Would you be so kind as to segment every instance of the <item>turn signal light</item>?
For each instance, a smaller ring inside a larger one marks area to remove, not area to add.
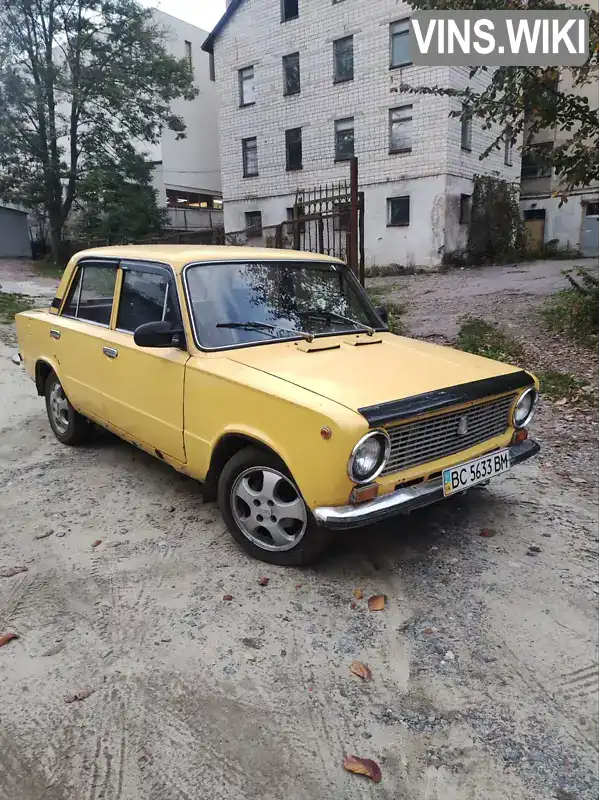
[[[355,487],[352,491],[350,497],[350,501],[353,505],[373,499],[378,495],[379,487],[378,483],[374,483],[364,486]]]
[[[514,433],[512,440],[512,444],[516,444],[520,443],[528,438],[528,431],[525,429],[520,429]]]

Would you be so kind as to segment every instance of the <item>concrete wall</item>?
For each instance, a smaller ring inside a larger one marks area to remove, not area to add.
[[[580,244],[581,231],[586,202],[599,202],[599,190],[590,190],[571,195],[566,203],[559,207],[560,197],[541,196],[529,197],[521,200],[520,207],[522,212],[529,209],[545,209],[546,214],[545,218],[544,241],[557,240],[560,247],[579,248]]]
[[[27,214],[24,212],[4,207],[0,207],[0,257],[31,257],[31,250]]]
[[[280,4],[271,0],[245,0],[214,42],[226,225],[227,231],[244,228],[244,211],[261,209],[264,224],[276,224],[285,219],[285,208],[293,204],[296,189],[349,178],[348,163],[334,163],[334,121],[353,115],[355,122],[355,150],[360,166],[360,188],[366,195],[366,253],[369,263],[409,262],[428,264],[439,260],[445,242],[446,222],[443,194],[449,176],[471,180],[474,173],[496,172],[507,180],[518,181],[521,165],[515,152],[512,168],[504,165],[503,149],[481,163],[479,156],[497,131],[484,132],[474,120],[472,152],[461,151],[461,121],[449,117],[453,102],[446,98],[399,94],[398,87],[403,82],[418,85],[464,86],[469,75],[466,69],[408,67],[390,70],[389,23],[409,16],[411,7],[395,0],[347,0],[334,4],[317,0],[301,0],[299,19],[281,23]],[[409,103],[413,104],[412,153],[389,154],[389,109]],[[333,40],[347,35],[354,35],[354,81],[335,85],[333,81]],[[386,228],[387,197],[411,194],[412,215],[409,228]],[[302,126],[303,170],[295,172],[285,171],[285,129]],[[301,94],[285,97],[283,91],[282,56],[300,51]],[[238,69],[254,65],[256,93],[255,105],[239,108]],[[243,177],[241,139],[252,136],[258,139],[259,176],[250,178]],[[460,241],[461,230],[451,231],[451,242]]]

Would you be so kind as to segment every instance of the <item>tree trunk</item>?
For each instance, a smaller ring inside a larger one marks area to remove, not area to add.
[[[64,250],[62,239],[62,232],[63,224],[62,220],[55,218],[50,218],[49,223],[49,233],[52,261],[59,266],[63,266]]]

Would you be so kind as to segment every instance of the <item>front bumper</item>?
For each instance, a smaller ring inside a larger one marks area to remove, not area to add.
[[[442,477],[431,480],[414,486],[403,488],[358,505],[351,505],[316,508],[313,513],[317,521],[321,526],[331,529],[349,529],[374,523],[395,515],[408,512],[434,503],[444,499]],[[537,454],[540,450],[539,444],[528,438],[523,442],[509,447],[511,466],[518,464]]]

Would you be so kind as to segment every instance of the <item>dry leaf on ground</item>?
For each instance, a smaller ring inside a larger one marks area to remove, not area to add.
[[[269,578],[267,577],[261,577],[258,582],[259,585],[262,586],[267,586],[269,583]]]
[[[98,546],[102,543],[102,539],[96,539],[92,544],[92,548],[96,548]]]
[[[19,639],[18,635],[13,632],[7,632],[7,633],[0,635],[0,648],[9,642],[14,639]]]
[[[493,529],[488,528],[484,529],[480,532],[480,536],[487,538],[491,538],[495,536],[497,532]]]
[[[233,596],[231,595],[224,595],[223,597],[223,601],[225,601],[229,602],[233,600]]]
[[[378,783],[382,780],[382,774],[379,766],[375,761],[368,759],[360,758],[355,755],[344,757],[343,767],[348,771],[371,778],[373,782]]]
[[[0,577],[7,578],[12,577],[23,572],[28,571],[28,567],[24,566],[16,566],[10,567],[0,568]]]
[[[72,703],[77,701],[81,701],[87,698],[95,692],[94,688],[86,687],[66,695],[64,698],[65,703]]]
[[[353,590],[353,596],[358,600],[359,600],[363,599],[364,595],[363,589],[357,588]]]
[[[366,681],[370,681],[372,678],[372,673],[370,669],[367,665],[363,663],[358,661],[353,661],[350,667],[350,671],[354,674]]]
[[[368,600],[368,605],[369,611],[379,611],[384,609],[385,605],[385,595],[379,595],[377,596],[371,596]]]

